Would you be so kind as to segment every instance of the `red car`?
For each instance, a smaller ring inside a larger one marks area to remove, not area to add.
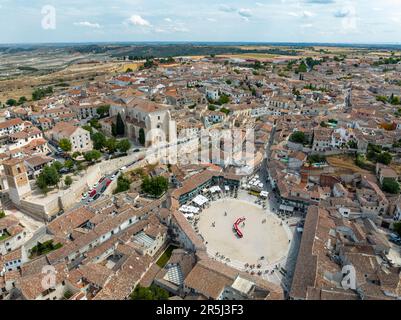
[[[106,185],[107,187],[111,184],[112,180],[108,179],[106,182]]]
[[[96,196],[97,190],[95,189],[91,191],[89,195],[91,197],[93,197],[95,194]]]
[[[99,181],[99,183],[103,182],[105,178],[106,177],[102,177]]]

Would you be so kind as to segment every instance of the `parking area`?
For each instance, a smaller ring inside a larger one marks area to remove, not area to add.
[[[113,174],[102,177],[98,182],[89,189],[89,191],[83,194],[81,199],[81,203],[85,205],[90,203],[99,199],[106,190],[115,179],[117,179],[122,170],[121,168],[120,170],[113,173]]]

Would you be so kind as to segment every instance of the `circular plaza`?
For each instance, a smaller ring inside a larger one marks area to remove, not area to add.
[[[207,207],[203,209],[196,224],[196,231],[201,235],[207,248],[209,255],[232,266],[242,270],[254,270],[254,272],[260,274],[269,272],[273,266],[286,258],[289,250],[291,234],[284,223],[267,209],[251,201],[245,197],[237,198],[223,197],[209,203]]]

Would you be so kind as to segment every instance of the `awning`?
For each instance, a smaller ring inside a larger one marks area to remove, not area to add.
[[[191,214],[197,213],[199,212],[199,208],[198,208],[191,206],[183,205],[185,206],[182,206],[179,210],[184,213],[193,213]]]
[[[284,205],[280,205],[279,209],[283,211],[292,212],[294,211],[294,207]]]
[[[220,187],[218,186],[214,186],[210,188],[210,192],[212,193],[221,192],[222,191]]]
[[[208,199],[205,197],[201,195],[196,196],[193,200],[193,202],[199,206],[201,206],[208,202]]]

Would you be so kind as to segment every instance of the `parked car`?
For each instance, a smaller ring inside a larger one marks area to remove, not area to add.
[[[135,153],[140,152],[140,149],[135,149],[133,152]]]
[[[91,198],[96,195],[97,191],[96,189],[95,189],[91,191],[89,195]]]
[[[119,171],[121,172],[127,169],[126,165],[125,167],[124,165],[122,168],[121,167]]]
[[[99,181],[99,183],[102,183],[104,181],[105,177],[102,177]]]
[[[59,172],[62,174],[66,174],[70,172],[71,171],[67,168],[62,168],[62,170],[61,168]]]
[[[391,233],[389,236],[389,238],[390,242],[394,243],[398,245],[401,245],[401,238],[398,234],[394,233]]]
[[[113,180],[117,177],[115,176],[117,175],[113,174],[110,179]]]

